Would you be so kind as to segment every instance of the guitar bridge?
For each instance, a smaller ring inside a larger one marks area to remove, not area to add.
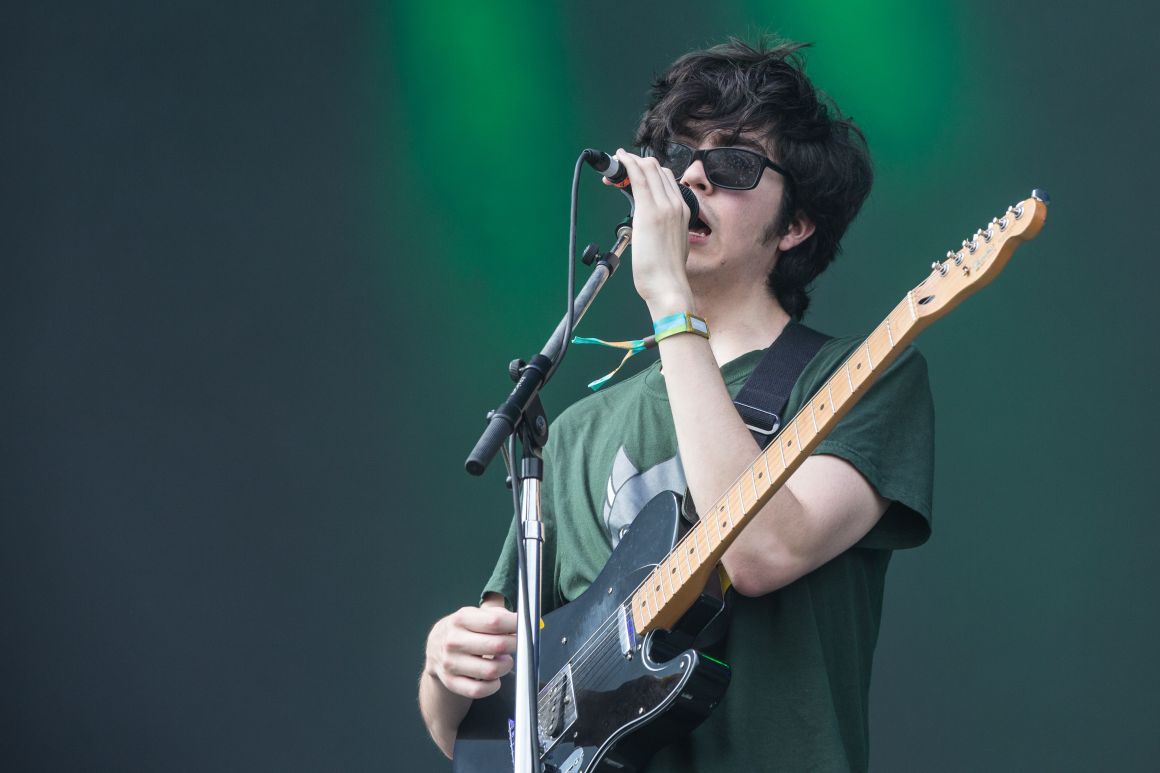
[[[538,717],[539,741],[542,752],[546,752],[558,741],[560,736],[578,719],[571,662],[549,683],[539,696]]]

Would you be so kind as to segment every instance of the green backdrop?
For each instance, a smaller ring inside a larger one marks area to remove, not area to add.
[[[878,182],[836,265],[820,280],[808,321],[836,335],[868,331],[943,253],[1038,185],[1054,196],[1047,225],[993,284],[922,336],[938,410],[934,538],[893,561],[872,697],[875,770],[1152,770],[1160,747],[1156,536],[1149,441],[1159,427],[1150,384],[1156,373],[1155,230],[1156,11],[1145,4],[849,2],[591,3],[288,3],[39,3],[6,10],[0,23],[0,204],[0,439],[0,583],[4,614],[4,770],[440,770],[441,758],[426,738],[413,699],[426,631],[437,617],[474,600],[508,524],[499,465],[479,481],[461,471],[486,411],[506,393],[506,361],[533,353],[562,312],[569,176],[580,148],[628,145],[650,78],[684,50],[767,30],[814,42],[808,72],[867,130]],[[599,337],[634,337],[649,322],[626,273],[615,277],[580,330]],[[544,397],[557,413],[616,359],[606,352],[574,350]],[[624,203],[590,176],[581,185],[580,239],[607,244]]]

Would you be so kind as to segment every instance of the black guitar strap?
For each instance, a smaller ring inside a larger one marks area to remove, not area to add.
[[[738,412],[760,446],[765,449],[779,428],[794,384],[806,366],[830,337],[792,320],[768,349],[734,400]]]
[[[769,444],[781,425],[793,386],[804,369],[830,337],[792,320],[766,351],[752,373],[734,399],[735,407],[757,442],[763,449]],[[731,614],[729,596],[722,588],[720,578],[715,572],[703,594],[720,602],[720,611],[696,636],[691,645],[697,648],[714,648],[721,645],[727,632]],[[683,516],[691,523],[698,519],[687,490],[683,502]]]

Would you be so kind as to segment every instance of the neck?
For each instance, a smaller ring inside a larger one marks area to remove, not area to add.
[[[735,294],[728,297],[710,292],[695,292],[698,313],[708,321],[711,334],[709,342],[716,361],[721,365],[751,351],[769,346],[790,321],[790,317],[764,287],[764,283],[760,283],[755,288],[739,297]]]

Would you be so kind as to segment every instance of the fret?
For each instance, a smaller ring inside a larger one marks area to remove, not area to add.
[[[831,381],[827,381],[826,386],[827,391],[829,398],[830,403],[831,415],[835,414],[837,410],[834,400],[831,383]]]
[[[727,527],[727,532],[731,530],[736,522],[733,516],[729,501],[731,498],[728,492],[725,499],[725,504],[721,511],[725,513],[728,526]],[[740,487],[737,491],[741,506],[740,510],[744,513],[746,510]]]
[[[849,368],[849,361],[847,361],[844,367],[849,383],[850,390],[850,394],[853,395],[856,390],[854,386],[852,381],[852,377]]]
[[[752,466],[749,468],[750,476],[750,480],[753,490],[754,496],[754,500],[755,504],[760,499],[760,495],[757,488],[757,482],[753,467]]]
[[[918,319],[913,294],[913,289],[907,293],[906,298],[912,321],[917,322]]]
[[[772,486],[773,478],[769,465],[768,452],[764,449],[761,455],[765,465],[766,479],[766,486]]]
[[[873,359],[870,348],[870,337],[868,337],[865,342],[864,347],[866,351],[868,365],[872,370],[874,367]]]
[[[719,524],[716,517],[712,517],[711,519],[717,532],[718,544],[720,544],[723,540],[721,533]]]
[[[815,436],[818,432],[818,426],[816,420],[816,416],[815,412],[811,406],[809,411],[811,420],[813,424]]]
[[[847,370],[851,374],[856,371],[859,375],[859,379],[854,391],[856,392],[869,377],[871,368],[864,369],[861,367],[863,363],[862,359],[868,357],[865,345],[850,355],[850,359]],[[850,364],[854,365],[852,371],[848,368]],[[858,360],[854,359],[857,354]]]
[[[686,580],[692,576],[692,566],[689,560],[689,556],[692,555],[695,549],[695,545],[689,545],[693,541],[686,536],[679,545],[681,554],[685,561]]]
[[[686,564],[686,573],[688,577],[692,577],[695,572],[694,566],[699,566],[700,564],[697,553],[695,525],[694,528],[687,533],[685,539],[682,540],[681,545]]]
[[[889,340],[890,346],[892,349],[895,345],[891,328],[891,320],[889,316],[888,316],[885,321],[887,335]]]
[[[655,610],[659,611],[663,607],[665,599],[661,594],[662,589],[662,585],[659,579],[657,570],[655,569],[649,576],[649,588],[653,595],[654,605]]]
[[[678,588],[681,584],[679,574],[679,569],[673,560],[673,556],[669,555],[661,562],[661,566],[665,569],[665,574],[668,580],[669,586],[670,597],[675,596]],[[673,579],[673,575],[677,575],[677,585],[674,587]]]
[[[781,456],[782,466],[783,466],[783,470],[787,468],[787,465],[782,444],[779,438],[778,446],[779,452]]]

